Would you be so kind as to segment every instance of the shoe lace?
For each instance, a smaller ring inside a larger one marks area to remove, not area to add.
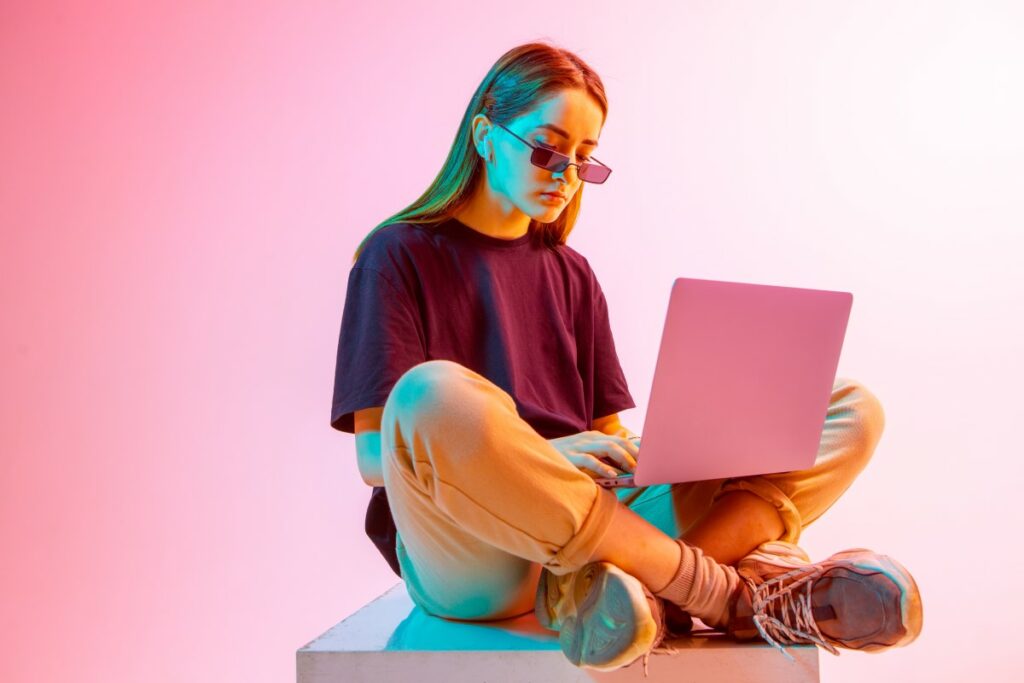
[[[812,593],[814,581],[825,571],[819,566],[811,565],[796,569],[768,580],[758,585],[748,578],[743,578],[751,588],[751,594],[754,624],[762,638],[780,651],[791,661],[795,661],[781,643],[795,644],[813,643],[838,656],[840,652],[821,633],[812,614]]]

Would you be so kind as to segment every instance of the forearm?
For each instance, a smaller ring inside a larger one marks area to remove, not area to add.
[[[627,438],[633,438],[638,436],[619,421],[617,420],[606,422],[605,423],[595,424],[595,429],[605,434],[621,436]]]
[[[635,438],[640,436],[634,432],[623,425],[620,424],[620,431],[618,434],[627,438]]]

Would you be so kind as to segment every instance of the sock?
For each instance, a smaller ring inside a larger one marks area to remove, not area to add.
[[[727,623],[729,611],[729,600],[741,580],[734,567],[719,564],[709,557],[705,557],[702,549],[688,544],[681,539],[677,539],[681,552],[680,563],[672,580],[655,594],[680,606],[680,608],[699,618],[713,628],[721,628]]]

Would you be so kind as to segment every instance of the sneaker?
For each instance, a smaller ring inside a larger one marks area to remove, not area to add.
[[[559,640],[563,653],[574,665],[604,671],[610,671],[629,665],[642,657],[645,677],[650,654],[657,652],[676,652],[675,648],[661,645],[669,634],[665,618],[665,602],[654,594],[638,579],[612,563],[600,561],[590,563],[579,570],[563,575],[555,575],[546,569],[542,569],[535,601],[535,613],[542,626],[559,633]]]
[[[737,572],[748,574],[752,578],[759,577],[766,573],[774,571],[773,567],[783,567],[788,566],[791,570],[811,563],[810,556],[798,545],[791,542],[777,540],[763,543],[736,564]],[[757,571],[757,561],[768,561],[761,573]]]
[[[781,643],[813,643],[838,656],[838,647],[871,652],[907,645],[917,638],[922,628],[923,614],[920,592],[910,573],[893,558],[862,548],[844,550],[820,562],[811,563],[805,552],[793,543],[774,541],[760,546],[736,565],[741,581],[731,599],[729,622],[725,630],[737,640],[747,640],[759,636],[791,658]]]

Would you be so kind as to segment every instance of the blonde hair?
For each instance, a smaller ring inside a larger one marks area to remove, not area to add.
[[[607,118],[608,106],[603,84],[596,72],[572,52],[541,42],[532,42],[511,49],[499,58],[480,83],[465,112],[444,165],[426,191],[410,205],[378,224],[358,245],[353,258],[354,264],[367,242],[376,231],[390,224],[402,222],[429,225],[440,223],[452,216],[468,201],[483,175],[483,160],[476,152],[472,138],[471,122],[476,115],[483,113],[493,122],[504,124],[565,89],[582,89],[591,95],[601,108],[603,117]],[[528,232],[534,244],[542,244],[553,249],[565,242],[574,225],[579,212],[582,193],[582,185],[556,220],[548,224],[530,220]]]

